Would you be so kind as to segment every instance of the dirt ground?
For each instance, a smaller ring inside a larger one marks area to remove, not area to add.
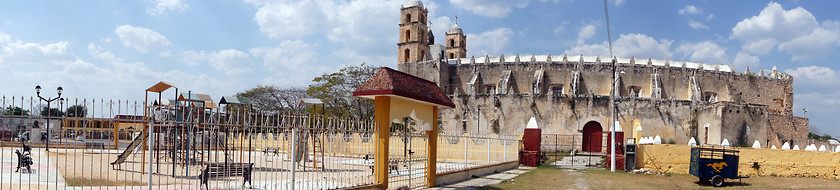
[[[562,169],[550,166],[541,166],[527,173],[495,185],[486,186],[478,189],[635,189],[759,189],[840,189],[840,180],[814,178],[761,176],[742,179],[741,183],[736,180],[727,180],[723,188],[715,188],[709,184],[699,182],[696,177],[689,175],[661,175],[635,174],[623,172],[611,172],[607,169],[581,170]]]

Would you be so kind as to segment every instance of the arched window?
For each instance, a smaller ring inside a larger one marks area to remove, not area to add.
[[[405,33],[405,40],[406,42],[411,41],[411,37],[410,30],[406,30]]]
[[[455,43],[454,39],[450,39],[450,47],[455,47],[454,41]]]
[[[409,62],[410,55],[410,51],[409,49],[405,49],[404,52],[404,62]]]
[[[449,55],[449,59],[454,59],[454,53],[450,53]]]
[[[421,60],[425,60],[425,54],[426,56],[425,51],[426,50],[421,50],[421,53],[419,54],[421,57],[420,61]]]
[[[406,14],[406,20],[405,21],[406,23],[411,22],[411,14]]]

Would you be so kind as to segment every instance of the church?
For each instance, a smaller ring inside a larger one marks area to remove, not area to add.
[[[615,58],[580,55],[543,55],[525,54],[467,57],[467,37],[457,23],[444,33],[444,45],[434,44],[434,32],[427,25],[427,10],[419,0],[409,0],[402,4],[397,47],[398,70],[432,81],[438,84],[456,105],[456,109],[447,109],[440,112],[441,123],[440,130],[447,134],[491,135],[521,135],[529,118],[534,117],[544,133],[575,136],[583,145],[574,149],[592,152],[602,152],[610,125],[610,96],[615,81],[615,108],[617,120],[626,138],[659,136],[666,142],[685,144],[693,137],[700,144],[720,144],[725,138],[734,146],[747,146],[758,140],[762,147],[779,146],[786,142],[804,147],[807,143],[808,119],[793,115],[793,77],[774,68],[768,71],[752,72],[748,68],[743,72],[736,72],[734,66],[647,58]],[[613,72],[622,73],[614,79]]]

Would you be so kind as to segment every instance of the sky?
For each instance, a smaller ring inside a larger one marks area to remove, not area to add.
[[[0,13],[0,96],[34,96],[34,86],[40,85],[45,89],[42,95],[55,96],[53,89],[62,85],[65,97],[143,101],[144,90],[159,81],[167,81],[183,88],[217,97],[234,94],[261,85],[275,85],[281,87],[307,87],[313,77],[337,71],[344,66],[365,63],[378,66],[396,67],[396,47],[401,0],[296,0],[292,1],[244,0],[195,1],[191,0],[83,1],[2,1]],[[613,53],[620,57],[649,58],[731,65],[740,73],[748,66],[752,72],[768,71],[773,67],[794,77],[794,115],[810,117],[811,127],[834,136],[840,136],[840,76],[837,58],[840,42],[840,1],[816,0],[736,1],[608,0]],[[423,0],[432,29],[441,45],[445,31],[457,22],[467,36],[468,56],[533,54],[610,56],[603,1],[563,0]]]

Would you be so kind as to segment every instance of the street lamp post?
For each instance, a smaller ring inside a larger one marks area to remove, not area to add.
[[[51,137],[50,134],[50,118],[49,120],[50,114],[50,103],[53,101],[61,99],[61,95],[63,91],[63,88],[59,86],[57,90],[58,97],[54,98],[51,99],[40,96],[41,87],[38,85],[35,87],[37,96],[42,100],[47,102],[47,135],[46,146],[45,151],[49,151],[49,142]]]
[[[63,122],[58,125],[60,125],[59,136],[59,142],[61,145],[62,141],[62,138],[64,130],[63,129]],[[59,98],[59,102],[60,106],[59,105],[59,110],[64,110],[63,105],[65,99],[63,98]],[[49,133],[49,127],[48,129],[48,135]],[[62,116],[63,117],[64,117],[63,113]],[[48,139],[50,138],[52,137],[48,137]],[[65,112],[64,114],[66,114]]]

